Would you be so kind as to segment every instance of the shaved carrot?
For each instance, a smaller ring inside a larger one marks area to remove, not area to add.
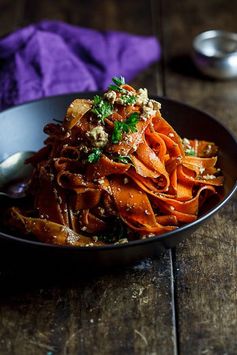
[[[88,245],[102,245],[107,242],[149,237],[172,231],[184,224],[195,221],[208,198],[212,196],[220,196],[220,188],[223,184],[223,177],[217,167],[217,147],[214,143],[195,139],[182,139],[170,124],[161,116],[159,103],[149,98],[146,89],[136,90],[125,82],[124,77],[115,77],[107,92],[103,96],[96,95],[93,100],[77,99],[72,102],[61,125],[49,124],[44,128],[49,137],[45,140],[45,147],[27,161],[35,167],[28,190],[33,202],[30,209],[21,211],[13,207],[7,222],[12,227],[26,234],[30,232],[39,240],[54,244],[79,246]]]

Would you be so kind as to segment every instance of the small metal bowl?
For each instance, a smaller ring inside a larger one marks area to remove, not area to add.
[[[193,43],[193,56],[194,62],[199,70],[206,75],[219,79],[229,79],[237,77],[237,33],[235,33],[219,30],[211,30],[202,33],[195,37]]]

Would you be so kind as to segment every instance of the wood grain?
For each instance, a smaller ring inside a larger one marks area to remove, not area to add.
[[[237,207],[236,196],[225,208],[174,251],[169,250],[156,260],[145,260],[133,267],[120,270],[111,270],[106,273],[82,274],[75,270],[70,273],[47,274],[8,272],[0,273],[0,355],[34,354],[38,355],[71,354],[126,354],[171,355],[181,354],[234,355],[237,351],[236,335],[237,331],[236,259]],[[12,2],[0,0],[0,35],[43,18],[63,20],[73,24],[103,30],[120,30],[142,35],[156,34],[162,43],[163,57],[158,65],[153,65],[134,79],[133,84],[139,87],[147,87],[152,94],[163,94],[193,105],[213,114],[237,135],[237,81],[216,81],[204,77],[194,68],[190,56],[192,38],[198,33],[213,27],[237,32],[237,23],[234,16],[237,12],[237,3],[220,0],[181,0],[177,2],[169,0],[149,1],[90,0],[84,1],[68,0],[48,1],[19,0]]]
[[[236,354],[237,350],[236,334],[237,330],[237,321],[236,264],[237,259],[236,246],[237,221],[236,217],[237,201],[236,197],[229,204],[203,227],[178,247],[175,254],[176,284],[176,300],[178,311],[178,322],[179,350],[181,354]],[[192,38],[199,32],[213,28],[237,31],[237,25],[233,14],[237,12],[237,3],[229,3],[219,0],[195,2],[190,0],[175,2],[169,1],[164,8],[164,13],[165,56],[165,89],[167,96],[180,100],[209,112],[237,135],[237,108],[236,104],[237,92],[236,80],[230,81],[216,81],[202,76],[194,67],[190,58]]]
[[[44,19],[52,19],[61,20],[80,26],[95,28],[99,30],[113,30],[126,31],[142,35],[151,35],[151,29],[152,25],[150,4],[146,1],[142,0],[138,1],[132,0],[128,2],[117,0],[110,1],[106,0],[96,1],[98,0],[87,0],[86,2],[82,0],[71,0],[69,5],[67,0],[50,1],[44,0],[32,2],[31,0],[25,0],[26,2],[24,16],[21,22],[26,24]]]
[[[31,355],[74,354],[102,355],[111,354],[148,354],[177,355],[176,332],[174,305],[173,272],[171,256],[172,252],[168,251],[157,260],[146,260],[133,267],[101,274],[87,275],[82,276],[75,271],[71,274],[53,274],[41,275],[33,273],[26,274],[5,272],[0,275],[0,355],[17,354]],[[67,1],[63,0],[53,1],[26,1],[23,15],[17,24],[22,26],[44,18],[63,20],[73,24],[104,30],[110,29],[127,31],[136,34],[151,35],[153,31],[150,5],[146,0],[125,2],[117,1]],[[161,86],[161,74],[157,80],[158,66],[154,65],[139,75],[132,83],[137,86],[146,87],[155,95]]]
[[[5,35],[12,31],[17,29],[22,18],[25,4],[25,0],[11,1],[5,0],[1,0],[0,3],[0,37]]]
[[[9,273],[1,276],[0,317],[0,351],[1,355],[10,354],[46,354],[51,352],[55,354],[123,354],[127,353],[146,354],[155,354],[158,348],[160,354],[174,354],[174,338],[172,320],[170,277],[170,256],[168,251],[161,259],[156,261],[146,260],[131,268],[114,271],[110,273],[79,276],[76,272],[70,274],[38,275],[32,274],[18,275]]]

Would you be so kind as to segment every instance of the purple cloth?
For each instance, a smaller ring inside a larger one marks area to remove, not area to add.
[[[66,93],[89,91],[106,88],[111,81],[112,76],[124,76],[128,82],[140,71],[159,59],[160,53],[160,46],[155,37],[133,35],[120,32],[103,32],[74,26],[58,21],[50,21],[46,20],[21,29],[0,40],[0,109],[24,102],[42,97]]]

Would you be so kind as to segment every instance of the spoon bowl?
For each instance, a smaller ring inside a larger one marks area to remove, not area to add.
[[[33,168],[30,164],[25,164],[25,160],[32,156],[35,153],[32,151],[25,151],[23,152],[19,152],[15,153],[4,160],[0,164],[0,196],[3,196],[15,199],[24,197],[26,189],[30,176],[32,172]]]

